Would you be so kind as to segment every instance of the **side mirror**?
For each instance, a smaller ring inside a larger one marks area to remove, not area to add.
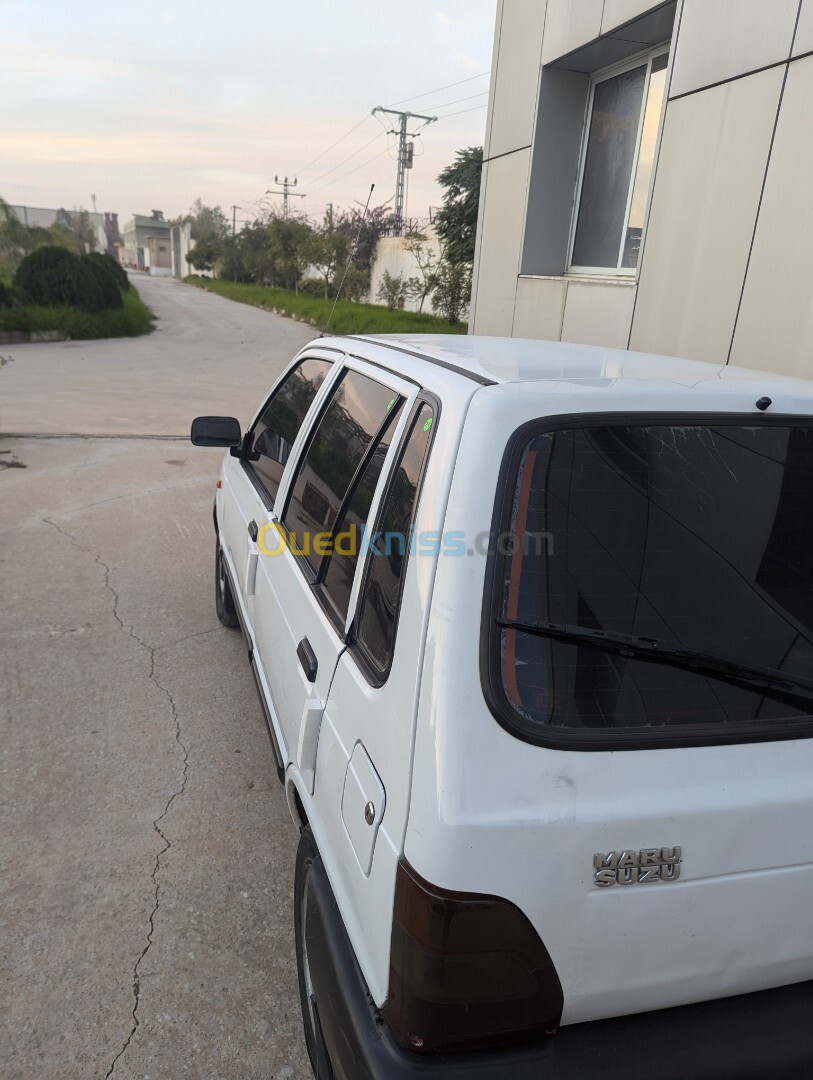
[[[190,437],[192,443],[197,446],[218,447],[236,447],[241,444],[242,438],[240,423],[236,418],[220,416],[205,416],[196,418],[192,423]]]

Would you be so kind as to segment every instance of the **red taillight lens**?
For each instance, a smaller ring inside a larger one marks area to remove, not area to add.
[[[402,859],[397,871],[391,953],[389,997],[382,1012],[397,1041],[403,1046],[416,1051],[449,1051],[514,1043],[551,1036],[559,1026],[563,1003],[562,987],[547,950],[527,917],[511,902],[494,896],[447,891],[426,882]]]

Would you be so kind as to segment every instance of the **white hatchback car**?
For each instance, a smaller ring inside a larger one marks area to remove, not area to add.
[[[223,624],[242,626],[291,813],[301,830],[295,885],[296,940],[305,1033],[317,1077],[353,1080],[641,1077],[804,1077],[813,1069],[813,384],[776,375],[603,349],[506,338],[389,337],[317,339],[292,361],[243,435],[233,417],[203,417],[193,424],[194,443],[228,446],[215,501],[217,610]]]

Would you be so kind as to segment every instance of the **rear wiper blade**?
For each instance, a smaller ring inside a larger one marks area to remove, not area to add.
[[[807,701],[813,701],[813,680],[788,675],[774,668],[745,664],[715,653],[689,648],[675,642],[605,631],[577,625],[546,622],[524,622],[501,618],[496,623],[504,628],[563,641],[580,642],[627,657],[661,663],[717,676],[726,681],[735,682],[751,688],[790,696]]]

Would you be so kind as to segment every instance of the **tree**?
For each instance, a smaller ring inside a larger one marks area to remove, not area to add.
[[[312,234],[306,246],[306,258],[322,279],[324,286],[324,295],[327,299],[337,273],[346,263],[350,242],[346,235],[329,227],[326,221],[326,227]]]
[[[53,239],[58,242],[62,240],[61,246],[67,246],[77,254],[96,251],[96,231],[90,219],[88,211],[83,208],[77,210],[69,211],[61,207],[57,212],[54,225],[51,229]]]
[[[423,306],[427,297],[433,290],[437,283],[437,270],[438,262],[434,252],[426,243],[426,237],[419,233],[413,232],[405,237],[404,245],[406,249],[414,258],[418,271],[418,275],[410,277],[406,283],[406,292],[408,296],[418,302],[418,311],[422,312]]]
[[[458,323],[467,312],[471,294],[472,278],[471,267],[465,263],[451,263],[445,257],[439,264],[433,294],[434,309],[453,325]]]
[[[195,269],[201,271],[214,271],[215,264],[222,254],[224,244],[215,237],[198,240],[195,245],[186,256],[187,262]]]
[[[231,227],[220,206],[208,207],[197,197],[187,214],[173,220],[172,224],[191,224],[191,236],[196,244],[187,256],[187,261],[197,270],[214,271],[216,264],[224,253],[231,234]]]
[[[285,286],[298,294],[301,276],[308,264],[308,245],[313,231],[308,222],[304,219],[291,216],[287,218],[274,216],[268,224],[268,230],[270,251],[276,266],[283,274]]]
[[[443,206],[438,211],[435,218],[435,228],[444,246],[446,258],[450,264],[473,263],[477,223],[483,155],[482,147],[471,147],[457,151],[454,163],[446,167],[436,179],[444,189]]]
[[[231,226],[220,206],[210,207],[203,204],[202,200],[198,197],[185,215],[173,220],[171,224],[191,224],[191,238],[197,242],[201,240],[216,240],[222,243],[231,235]]]

